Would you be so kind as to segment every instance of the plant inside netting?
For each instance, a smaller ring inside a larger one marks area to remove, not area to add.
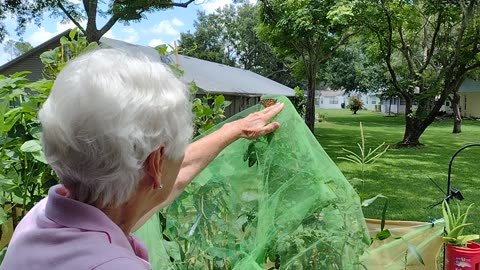
[[[226,148],[198,175],[181,196],[168,207],[150,219],[136,234],[148,245],[152,269],[353,269],[362,269],[359,259],[370,243],[357,194],[308,129],[289,101],[282,97],[275,97],[278,102],[285,102],[285,108],[273,119],[281,124],[280,128],[270,135],[251,141],[243,139],[238,140]],[[264,108],[259,104],[226,120],[232,121]]]

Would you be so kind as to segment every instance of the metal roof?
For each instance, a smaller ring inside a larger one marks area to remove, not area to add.
[[[294,96],[293,89],[250,71],[242,69],[182,55],[173,55],[163,60],[169,64],[177,64],[179,68],[183,71],[183,75],[179,78],[185,83],[189,83],[193,81],[204,92],[219,93],[236,95],[257,96],[267,94],[290,96]],[[144,46],[136,45],[117,40],[106,38],[102,38],[100,41],[112,47],[129,47],[134,46],[138,49],[143,51],[148,54],[156,52],[153,48]]]
[[[466,79],[465,80],[461,86],[460,85],[459,92],[461,93],[476,92],[480,92],[480,80]]]
[[[225,93],[243,95],[258,95],[269,94],[291,96],[295,95],[293,89],[250,71],[225,65],[203,60],[188,56],[178,55],[178,57],[172,56],[171,59],[178,59],[178,67],[184,71],[182,79],[185,82],[189,82],[194,81],[198,87],[205,91],[219,93]]]

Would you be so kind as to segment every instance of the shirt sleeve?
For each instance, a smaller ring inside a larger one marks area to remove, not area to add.
[[[91,269],[94,270],[151,270],[151,269],[147,267],[140,262],[129,258],[122,257],[120,258],[116,258],[101,264]]]

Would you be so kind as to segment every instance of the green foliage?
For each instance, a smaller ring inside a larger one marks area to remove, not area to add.
[[[181,33],[180,44],[180,51],[182,54],[214,62],[238,67],[249,70],[288,86],[293,87],[299,83],[290,75],[291,65],[291,61],[275,53],[268,43],[259,39],[255,31],[257,20],[258,7],[247,2],[241,5],[228,5],[213,12],[208,14],[202,11],[198,11],[196,20],[194,24],[195,29],[193,32]]]
[[[224,119],[225,108],[229,106],[232,102],[225,100],[224,95],[216,95],[214,96],[207,92],[200,97],[194,97],[192,104],[192,110],[194,115],[195,135],[198,135],[203,133],[212,127],[216,124],[222,119]],[[198,88],[194,82],[191,82],[189,85],[191,94],[194,95],[198,92]]]
[[[332,58],[328,60],[325,64],[320,67],[319,74],[320,80],[332,89],[345,89],[346,93],[359,92],[363,93],[374,92],[380,92],[387,88],[388,83],[386,73],[386,66],[376,56],[376,47],[369,43],[365,43],[363,37],[356,36],[351,38],[347,44],[339,49]]]
[[[379,194],[374,197],[362,201],[362,207],[367,207],[373,203],[380,198],[385,200],[383,207],[381,218],[380,229],[375,236],[371,238],[372,243],[375,241],[382,241],[387,239],[393,237],[398,240],[402,240],[402,241],[407,247],[405,256],[406,258],[408,252],[412,253],[419,262],[423,265],[425,265],[424,261],[420,253],[415,246],[411,244],[407,241],[401,237],[393,236],[390,230],[386,229],[385,227],[387,208],[388,210],[388,198],[381,194]],[[407,260],[405,260],[405,268],[407,264]]]
[[[384,149],[385,141],[372,150],[372,148],[368,148],[368,153],[365,144],[365,138],[361,121],[360,124],[360,131],[361,143],[357,143],[360,153],[358,154],[350,150],[343,148],[341,149],[345,152],[347,152],[347,156],[337,158],[340,159],[346,160],[352,163],[360,165],[362,174],[362,182],[365,178],[365,172],[368,166],[372,165],[376,161],[384,154],[385,154],[389,147],[388,144]]]
[[[96,42],[88,42],[86,37],[82,36],[77,33],[77,28],[73,28],[69,33],[67,38],[64,36],[60,38],[60,46],[53,49],[45,52],[40,55],[40,59],[44,65],[44,73],[48,78],[55,79],[58,74],[68,61],[74,58],[83,52],[96,48],[98,46]]]
[[[448,95],[459,88],[466,76],[474,72],[480,67],[480,61],[475,58],[480,40],[478,33],[478,26],[480,22],[480,7],[477,1],[432,1],[428,0],[412,1],[389,0],[383,1],[363,1],[356,1],[355,21],[362,26],[361,31],[363,40],[377,48],[375,59],[382,59],[388,71],[387,80],[398,96],[404,97],[406,102],[406,115],[415,116],[406,118],[405,131],[401,145],[406,146],[416,146],[420,144],[419,139],[421,135],[434,120],[438,112]]]
[[[81,1],[59,0],[55,1],[47,0],[37,0],[35,1],[0,1],[0,42],[2,42],[7,33],[5,26],[5,21],[8,14],[15,14],[17,26],[15,30],[19,36],[24,32],[27,25],[32,22],[40,26],[45,14],[49,14],[52,17],[60,18],[62,22],[71,21],[77,25],[90,42],[98,42],[101,37],[119,21],[126,23],[138,21],[145,19],[145,13],[161,11],[175,7],[186,7],[195,0],[159,0],[153,1],[149,0],[121,1],[112,0],[108,1],[88,0]],[[97,18],[103,18],[106,23],[102,26],[97,25]],[[85,30],[82,26],[85,21],[86,25]]]
[[[318,112],[317,113],[317,121],[320,123],[324,121],[326,121],[327,115],[326,113]]]
[[[305,115],[305,98],[303,90],[298,86],[294,87],[294,92],[295,94],[293,98],[291,99],[294,106],[298,114],[302,117],[306,116]]]
[[[7,40],[9,41],[5,42],[4,48],[4,52],[5,52],[10,55],[10,59],[12,59],[21,55],[27,52],[33,48],[33,46],[28,42],[24,42],[12,40]]]
[[[358,112],[356,111],[363,109],[363,107],[364,105],[362,100],[357,96],[351,96],[349,99],[349,103],[347,104],[347,108],[349,109],[355,114]]]
[[[267,41],[279,54],[291,57],[300,63],[299,67],[303,72],[303,78],[306,82],[307,98],[305,121],[308,127],[313,131],[315,118],[314,93],[316,89],[317,76],[319,65],[328,60],[333,54],[351,35],[349,25],[345,24],[353,14],[351,1],[337,1],[329,0],[325,1],[309,0],[304,1],[262,0],[259,4],[259,18],[260,22],[256,29],[260,38]]]
[[[442,238],[445,243],[456,246],[466,247],[468,242],[475,240],[480,238],[480,234],[463,235],[463,231],[465,227],[472,225],[472,223],[467,223],[467,219],[471,208],[474,204],[470,204],[467,208],[465,212],[462,212],[460,207],[461,206],[457,205],[457,213],[454,213],[451,209],[447,201],[443,201],[442,206],[442,210],[443,216],[445,223],[445,236]]]
[[[39,121],[37,117],[37,112],[45,100],[52,85],[52,80],[41,80],[30,84],[24,76],[27,72],[20,72],[7,77],[0,74],[0,111],[2,118],[2,127],[0,131],[0,139],[2,143],[0,150],[0,178],[1,210],[6,206],[10,209],[5,213],[0,213],[0,222],[4,223],[8,217],[12,219],[14,227],[31,207],[47,194],[48,188],[57,182],[54,172],[48,166],[42,151],[40,143],[41,130]]]

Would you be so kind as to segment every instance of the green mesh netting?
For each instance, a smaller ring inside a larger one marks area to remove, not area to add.
[[[152,269],[246,269],[363,269],[359,262],[361,256],[370,243],[358,196],[337,167],[322,148],[286,97],[274,97],[279,102],[285,103],[285,108],[274,118],[282,125],[276,132],[253,141],[240,139],[223,150],[213,162],[199,174],[180,197],[166,209],[153,216],[136,234],[148,247]],[[262,109],[261,105],[256,105],[226,120],[231,121],[245,116],[251,112]]]

